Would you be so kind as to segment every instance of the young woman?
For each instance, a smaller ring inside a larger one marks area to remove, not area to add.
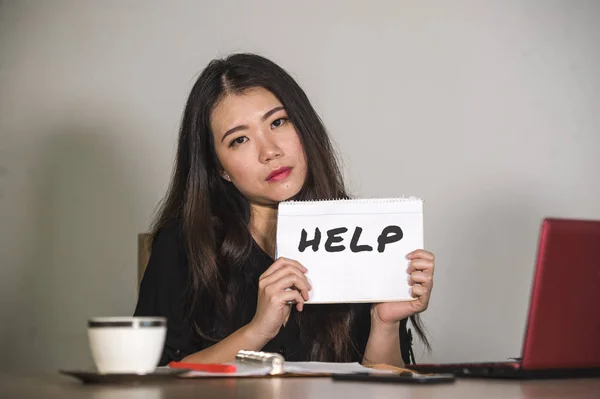
[[[426,250],[416,250],[398,261],[398,267],[407,268],[416,301],[366,304],[303,305],[311,288],[305,275],[307,268],[292,259],[274,259],[277,206],[280,201],[348,198],[334,152],[325,127],[301,88],[281,67],[256,54],[235,54],[225,59],[213,60],[200,75],[189,96],[181,125],[175,168],[171,184],[154,225],[151,256],[141,284],[135,316],[167,316],[168,330],[161,366],[173,360],[196,362],[230,362],[240,349],[279,352],[288,360],[355,361],[366,363],[386,363],[399,366],[410,362],[411,337],[406,325],[408,317],[422,340],[429,346],[418,317],[427,307],[433,285],[434,255]]]

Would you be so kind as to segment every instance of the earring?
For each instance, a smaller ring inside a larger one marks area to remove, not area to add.
[[[226,173],[225,172],[224,177],[226,180],[230,180],[230,177],[228,173]]]

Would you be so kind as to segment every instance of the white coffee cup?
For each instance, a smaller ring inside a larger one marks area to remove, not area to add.
[[[91,352],[98,371],[102,373],[127,373],[144,374],[153,372],[159,363],[162,353],[166,335],[166,318],[158,317],[98,317],[88,320],[88,335]]]

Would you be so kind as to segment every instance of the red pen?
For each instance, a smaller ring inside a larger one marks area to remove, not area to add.
[[[179,368],[192,370],[197,371],[209,372],[216,373],[235,373],[237,369],[235,365],[231,364],[215,364],[201,363],[197,363],[177,362],[173,361],[169,363],[169,368]]]

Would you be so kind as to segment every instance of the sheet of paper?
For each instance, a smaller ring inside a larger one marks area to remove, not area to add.
[[[284,371],[288,373],[303,374],[337,374],[360,373],[368,372],[385,373],[393,373],[389,370],[376,370],[362,366],[360,363],[345,363],[323,362],[287,362],[284,366]]]
[[[408,266],[407,253],[423,247],[423,202],[418,198],[405,199],[366,199],[333,201],[283,202],[279,204],[277,228],[277,256],[296,260],[308,269],[307,277],[313,288],[308,303],[339,303],[362,302],[403,301],[413,299],[406,271]]]

